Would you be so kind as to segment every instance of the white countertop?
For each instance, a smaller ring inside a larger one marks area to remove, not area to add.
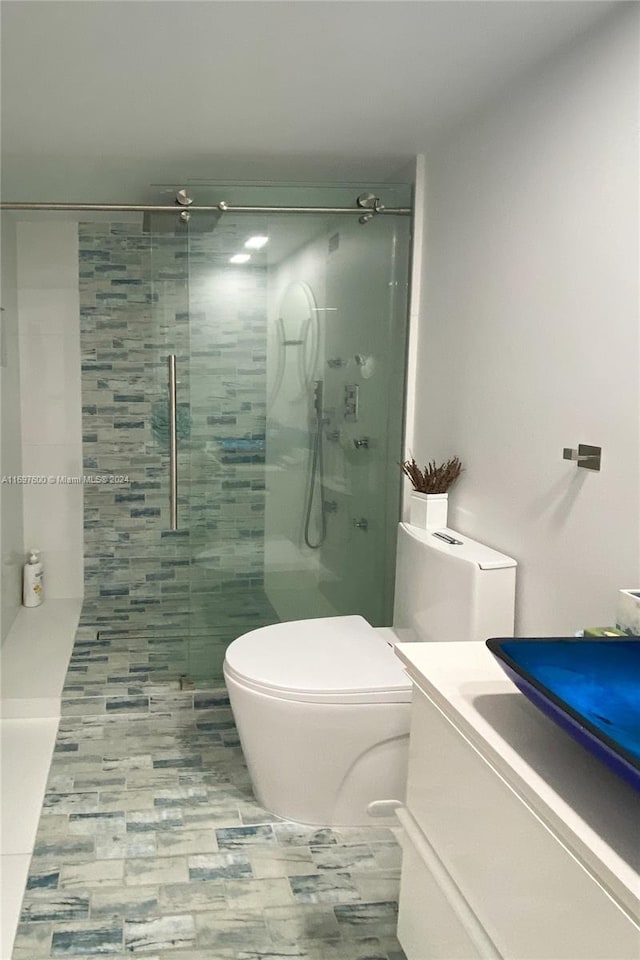
[[[637,922],[640,918],[640,794],[616,775],[527,700],[504,673],[483,642],[400,643],[394,648],[410,676],[541,818]]]

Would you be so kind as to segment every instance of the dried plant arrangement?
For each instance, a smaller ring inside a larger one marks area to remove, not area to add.
[[[415,459],[407,460],[401,463],[401,469],[411,482],[413,487],[416,492],[427,494],[437,494],[446,493],[450,487],[460,474],[463,468],[461,461],[456,456],[436,467],[435,460],[430,462],[422,470],[417,464]]]

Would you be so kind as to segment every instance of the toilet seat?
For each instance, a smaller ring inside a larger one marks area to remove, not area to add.
[[[338,704],[361,703],[409,703],[411,699],[411,684],[389,641],[360,616],[343,616],[281,623],[259,628],[240,637],[231,643],[226,652],[224,674],[244,686],[269,696],[290,700]]]

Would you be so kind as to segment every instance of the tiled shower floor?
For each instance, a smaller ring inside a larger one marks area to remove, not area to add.
[[[95,627],[80,626],[72,663],[84,662],[86,682],[97,669],[96,684],[67,692],[31,866],[12,960],[74,957],[78,960],[139,955],[151,960],[398,960],[404,956],[395,938],[400,852],[393,833],[385,828],[315,828],[277,819],[256,804],[224,690],[181,692],[173,682],[131,680],[150,653],[148,636],[137,650],[130,637],[124,650],[95,645]],[[118,673],[106,673],[103,655]]]
[[[178,601],[134,608],[117,600],[110,601],[103,599],[84,602],[78,635],[65,684],[65,695],[69,697],[104,696],[134,686],[171,683],[183,674],[192,678],[200,689],[224,687],[222,668],[226,647],[236,637],[252,629],[278,621],[278,616],[261,589],[227,588],[221,593],[188,597],[188,603]]]

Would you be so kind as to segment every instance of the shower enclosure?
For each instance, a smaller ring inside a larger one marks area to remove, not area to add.
[[[82,622],[96,624],[102,633],[146,639],[158,680],[185,676],[198,686],[220,686],[226,644],[245,631],[280,620],[359,613],[378,626],[392,621],[395,531],[399,510],[410,216],[377,213],[375,200],[366,200],[360,216],[336,212],[335,208],[354,207],[361,187],[194,186],[198,204],[234,203],[270,207],[266,212],[177,212],[148,214],[140,221],[86,219],[80,226],[80,278],[84,472],[112,477],[115,482],[85,487],[85,603]],[[371,189],[387,208],[408,208],[410,187],[386,184]],[[327,208],[322,213],[280,212],[278,206]]]

